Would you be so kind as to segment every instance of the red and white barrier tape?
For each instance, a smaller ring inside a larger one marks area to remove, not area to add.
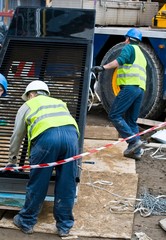
[[[93,149],[87,152],[83,153],[80,154],[63,160],[60,160],[56,162],[51,163],[47,163],[32,165],[27,165],[16,167],[8,167],[0,168],[0,171],[4,171],[20,170],[29,169],[42,168],[51,167],[67,163],[72,161],[77,160],[88,155],[92,154],[105,149],[112,146],[130,139],[134,138],[134,137],[142,135],[152,131],[160,128],[166,126],[166,122],[163,122],[156,126],[154,126],[150,128],[139,133],[135,134],[131,136],[120,140],[113,143],[107,144],[105,146]]]

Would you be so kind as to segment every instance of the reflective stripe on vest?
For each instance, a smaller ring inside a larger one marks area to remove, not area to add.
[[[117,73],[117,85],[137,85],[143,89],[145,90],[146,88],[146,67],[147,63],[145,58],[142,52],[139,47],[140,46],[134,45],[133,45],[135,52],[135,60],[133,64],[124,64],[123,66],[119,66]]]
[[[74,125],[77,130],[77,131],[79,135],[79,132],[77,124],[75,120],[71,115],[66,105],[63,101],[49,97],[40,95],[36,97],[31,99],[26,102],[30,109],[30,113],[26,116],[27,129],[28,137],[28,149],[30,150],[30,142],[40,134],[49,128],[54,127],[56,127],[68,125]]]

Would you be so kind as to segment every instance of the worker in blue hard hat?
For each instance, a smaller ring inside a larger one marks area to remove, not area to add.
[[[137,41],[140,42],[138,41],[142,41],[142,33],[140,32],[141,31],[135,28],[131,28],[125,35],[125,37],[129,37],[131,41],[135,41],[133,42]]]
[[[135,28],[131,28],[125,35],[125,44],[120,53],[118,57],[109,63],[102,66],[95,66],[90,70],[96,73],[106,71],[113,68],[117,68],[117,85],[121,88],[117,96],[116,96],[108,114],[110,120],[118,131],[122,138],[127,138],[128,147],[124,152],[124,156],[132,158],[137,160],[141,159],[143,152],[142,146],[142,142],[139,135],[131,138],[128,138],[138,133],[139,129],[137,124],[137,120],[140,112],[141,105],[146,87],[146,68],[147,62],[145,57],[139,45],[142,40],[142,34],[139,30]]]
[[[6,97],[7,92],[7,88],[8,84],[6,79],[1,73],[0,75],[0,96],[4,97],[5,95]]]

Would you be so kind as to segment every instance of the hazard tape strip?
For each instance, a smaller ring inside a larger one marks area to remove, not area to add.
[[[137,136],[140,136],[147,133],[163,127],[166,126],[166,122],[163,122],[156,126],[154,126],[148,129],[138,133],[126,138],[120,140],[113,143],[106,144],[105,146],[93,149],[87,152],[83,153],[80,154],[63,160],[60,160],[56,162],[51,163],[47,163],[32,165],[27,165],[16,167],[8,167],[0,168],[0,171],[11,171],[16,170],[33,169],[40,168],[53,167],[59,165],[60,165],[73,161],[77,160],[81,158],[92,154],[105,149],[112,146],[125,141],[133,138]]]

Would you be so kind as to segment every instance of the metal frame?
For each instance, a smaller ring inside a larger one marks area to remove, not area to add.
[[[53,97],[58,97],[67,102],[70,111],[77,121],[80,131],[80,139],[79,143],[80,153],[83,149],[84,131],[86,122],[86,118],[90,79],[90,71],[92,60],[92,53],[94,33],[95,15],[95,10],[71,9],[45,8],[25,7],[20,7],[16,9],[4,43],[2,51],[0,53],[0,72],[7,77],[9,84],[8,95],[4,98],[0,98],[0,112],[4,114],[3,118],[5,123],[4,126],[0,126],[1,135],[0,138],[0,148],[3,152],[0,149],[1,160],[1,165],[7,163],[8,159],[8,151],[10,138],[13,129],[15,116],[18,109],[23,103],[20,97],[28,83],[36,79],[44,80],[48,85]],[[11,173],[0,173],[1,183],[0,188],[0,192],[11,192],[20,193],[25,192],[25,187],[28,180],[29,172]],[[27,143],[25,137],[19,155],[19,164],[22,165],[28,163],[27,152]],[[52,185],[54,181],[54,173],[50,182],[50,189],[48,194],[53,195]],[[66,74],[71,62],[73,65],[69,75]],[[57,21],[60,13],[61,20],[65,14],[66,21]],[[57,72],[55,65],[63,65]],[[80,176],[80,172],[78,167],[78,180]],[[43,20],[49,21],[43,25]],[[54,27],[50,32],[49,27]],[[78,163],[81,164],[81,158]],[[28,22],[28,26],[24,24]],[[74,28],[70,27],[74,24]],[[20,15],[22,23],[20,22]],[[74,95],[72,100],[72,93]],[[46,52],[47,56],[43,53]],[[85,17],[87,21],[85,23]],[[22,67],[24,63],[24,68]],[[48,64],[53,64],[53,66]],[[21,74],[16,73],[21,72]]]

